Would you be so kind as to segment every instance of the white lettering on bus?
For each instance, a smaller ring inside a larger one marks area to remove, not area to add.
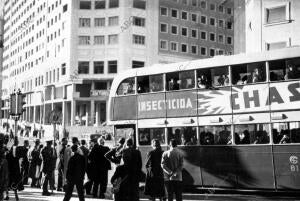
[[[166,106],[169,110],[180,109],[188,109],[193,107],[190,98],[184,99],[186,98],[181,98],[179,99],[175,99],[161,100],[145,101],[141,101],[138,103],[138,107],[139,111],[151,111],[162,110],[166,108]]]

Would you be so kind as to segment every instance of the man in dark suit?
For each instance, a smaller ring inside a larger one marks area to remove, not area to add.
[[[84,201],[85,200],[84,195],[83,182],[85,173],[86,165],[84,156],[83,156],[78,153],[78,145],[73,145],[71,148],[74,154],[70,159],[68,165],[66,178],[67,180],[67,185],[65,195],[63,201],[69,201],[71,198],[74,186],[75,184],[77,189],[78,195],[80,201]]]
[[[91,167],[92,181],[94,182],[93,189],[93,197],[97,197],[99,184],[100,184],[100,193],[99,198],[105,198],[105,193],[107,188],[108,178],[108,172],[111,168],[111,164],[110,163],[104,156],[110,149],[106,146],[104,146],[105,142],[104,138],[100,137],[97,144],[96,142],[88,157]]]
[[[128,169],[128,183],[130,183],[130,188],[128,188],[128,196],[129,200],[134,201],[138,201],[139,199],[139,181],[141,173],[142,165],[142,160],[140,151],[135,148],[133,141],[133,139],[129,138],[126,142],[126,147],[123,151],[123,157],[124,165],[129,168]]]

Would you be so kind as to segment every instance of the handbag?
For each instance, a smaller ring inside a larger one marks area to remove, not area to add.
[[[119,177],[114,180],[112,184],[112,188],[111,190],[113,194],[115,194],[119,192],[120,191],[120,187],[122,183],[125,179],[127,179],[128,176],[127,175],[123,178]]]

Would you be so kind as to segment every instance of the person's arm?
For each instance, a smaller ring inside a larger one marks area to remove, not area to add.
[[[167,157],[165,153],[163,153],[162,157],[161,166],[164,172],[168,174],[168,175],[172,175],[172,171],[167,165]]]
[[[151,157],[151,152],[148,152],[147,155],[145,163],[145,167],[148,168],[152,167],[151,166],[151,159],[150,161]]]

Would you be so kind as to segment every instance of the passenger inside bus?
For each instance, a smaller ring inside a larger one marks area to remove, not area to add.
[[[230,131],[225,130],[221,130],[223,131],[220,131],[218,136],[218,140],[216,140],[217,143],[215,144],[223,145],[227,145],[232,144],[231,135]]]
[[[179,87],[178,80],[174,78],[170,78],[172,79],[169,81],[169,90],[179,90]]]
[[[293,79],[297,79],[300,78],[300,71],[292,64],[288,64],[286,69],[286,73],[284,77],[285,80]]]
[[[244,130],[243,132],[239,133],[235,133],[235,140],[236,144],[250,144],[250,134],[248,130]]]
[[[197,84],[200,89],[208,89],[209,87],[209,85],[207,77],[204,75],[200,75],[200,76],[197,80]]]
[[[214,136],[211,132],[207,131],[204,130],[204,131],[200,133],[200,143],[203,145],[214,145]]]
[[[266,131],[260,131],[262,130],[256,132],[256,134],[255,139],[253,143],[254,144],[265,144],[269,143],[269,139],[268,135]]]
[[[255,68],[252,74],[252,83],[260,82],[264,81],[262,75],[263,77],[262,71],[257,68]]]

